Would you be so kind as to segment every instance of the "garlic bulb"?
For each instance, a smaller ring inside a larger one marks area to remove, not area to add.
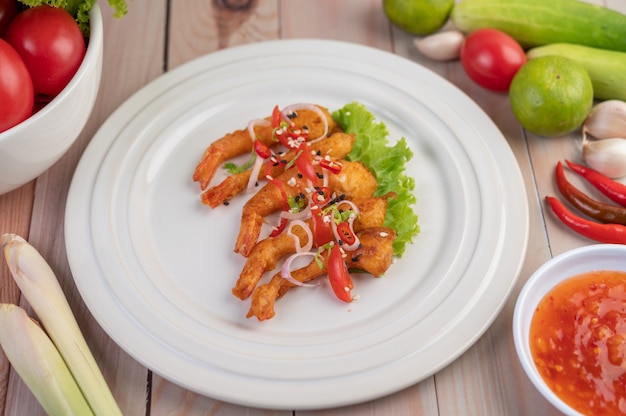
[[[606,139],[618,137],[626,138],[626,102],[619,100],[606,100],[594,106],[585,121],[582,128],[583,134],[583,138],[587,133],[597,139]]]
[[[620,178],[626,176],[626,139],[622,138],[608,138],[601,140],[591,140],[583,139],[583,146],[582,153],[585,163],[591,168],[611,178]]]
[[[447,61],[455,59],[459,57],[462,44],[464,40],[464,35],[462,32],[453,30],[439,32],[425,37],[415,39],[414,42],[415,47],[424,55],[431,59],[441,61]]]

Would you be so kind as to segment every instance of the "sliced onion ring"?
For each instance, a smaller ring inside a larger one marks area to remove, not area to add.
[[[251,174],[249,178],[246,190],[247,193],[252,193],[256,185],[261,168],[265,160],[257,154],[255,161],[253,165]],[[252,119],[248,124],[247,129],[253,144],[256,139],[254,129],[255,126],[270,126],[271,124],[268,120],[262,119]]]
[[[255,161],[253,165],[251,174],[249,178],[246,191],[248,194],[253,192],[255,189],[261,169],[265,161],[265,160],[257,155]]]
[[[256,135],[254,129],[254,127],[259,126],[270,126],[271,122],[267,120],[263,119],[254,119],[250,121],[249,122],[247,128],[249,134],[252,141],[253,143],[256,138]]]
[[[289,220],[305,220],[311,217],[311,209],[309,204],[306,204],[308,205],[301,210],[302,211],[297,212],[285,211],[281,211],[280,215],[282,218],[286,218]]]
[[[323,134],[316,138],[309,140],[308,143],[313,143],[317,141],[321,140],[327,136],[328,132],[328,121],[325,114],[323,112],[319,107],[313,104],[307,103],[297,103],[285,107],[282,111],[283,117],[286,121],[290,122],[288,115],[295,111],[302,109],[309,110],[314,112],[319,115],[322,120],[324,125],[324,129]]]
[[[287,234],[293,238],[296,245],[296,253],[309,252],[313,245],[313,237],[311,229],[308,224],[301,220],[294,220],[290,222],[287,230]],[[303,247],[300,243],[300,239],[296,235],[292,233],[292,228],[295,226],[300,226],[304,230],[307,235],[307,242]]]
[[[315,257],[317,253],[308,251],[308,252],[295,253],[287,258],[283,264],[281,268],[281,277],[293,284],[297,286],[306,287],[316,287],[320,285],[320,282],[310,283],[301,282],[291,276],[290,266],[293,261],[297,258],[303,256],[310,256]]]

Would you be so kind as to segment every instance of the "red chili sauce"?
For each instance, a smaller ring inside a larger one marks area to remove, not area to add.
[[[573,408],[586,415],[626,415],[626,272],[604,270],[585,273],[567,280],[558,285],[541,300],[531,323],[530,345],[535,364],[546,383],[561,399]]]

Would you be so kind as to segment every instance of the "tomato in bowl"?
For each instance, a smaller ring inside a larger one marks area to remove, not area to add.
[[[94,106],[101,78],[103,55],[103,26],[100,8],[96,2],[90,11],[90,34],[85,54],[79,67],[67,85],[49,102],[25,120],[0,133],[0,195],[26,184],[46,171],[66,153],[79,136],[85,126]]]

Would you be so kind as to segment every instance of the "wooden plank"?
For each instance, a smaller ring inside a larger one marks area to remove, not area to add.
[[[164,36],[166,1],[157,2],[148,0],[129,2],[129,14],[121,20],[115,20],[106,0],[99,0],[103,12],[105,32],[104,47],[104,65],[100,91],[94,110],[84,130],[75,144],[65,156],[47,172],[37,179],[33,209],[33,217],[29,232],[24,235],[43,255],[56,273],[76,316],[80,326],[124,414],[145,414],[145,401],[136,399],[145,397],[146,391],[147,370],[124,352],[107,336],[95,321],[82,301],[76,288],[67,263],[63,234],[65,201],[72,175],[82,152],[96,131],[112,111],[140,87],[160,74],[163,66]],[[44,413],[16,373],[11,373],[5,411],[5,415],[38,415]]]
[[[290,0],[281,2],[281,38],[303,38],[330,39],[367,45],[385,50],[391,50],[389,26],[387,20],[382,12],[382,2],[378,0],[319,0],[315,1],[301,0]]]
[[[277,0],[251,0],[247,1],[227,0],[171,0],[168,45],[168,69],[172,69],[181,64],[208,53],[228,47],[268,40],[277,39],[279,34]]]

